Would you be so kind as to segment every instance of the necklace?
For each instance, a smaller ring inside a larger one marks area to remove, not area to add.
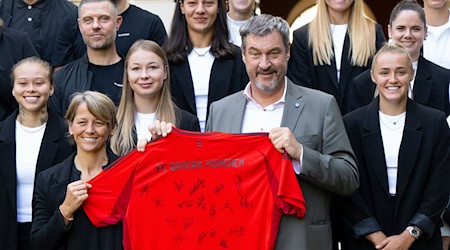
[[[384,114],[380,112],[380,116],[379,116],[381,121],[385,126],[386,127],[392,130],[395,130],[400,128],[403,127],[403,126],[405,122],[405,118],[406,112],[403,112],[402,114],[395,116],[389,116]]]
[[[206,48],[199,48],[197,49],[193,48],[192,51],[199,57],[204,57],[206,54],[210,52],[210,48],[212,47],[208,47]]]

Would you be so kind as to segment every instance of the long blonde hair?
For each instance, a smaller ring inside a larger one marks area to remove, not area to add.
[[[365,11],[365,3],[361,0],[355,0],[351,7],[351,11],[348,24],[348,30],[350,41],[351,64],[357,66],[367,66],[369,63],[371,58],[376,52],[376,40],[375,21],[368,17]],[[331,59],[334,55],[332,47],[332,40],[330,28],[330,20],[327,6],[324,0],[318,0],[316,17],[311,22],[309,25],[309,46],[312,47],[313,53],[313,59],[314,65],[331,65]]]
[[[163,60],[165,68],[167,72],[167,77],[164,81],[160,92],[156,109],[156,119],[172,123],[177,125],[177,120],[175,110],[175,106],[171,98],[170,85],[170,73],[166,56],[160,46],[154,42],[149,40],[137,40],[130,48],[125,61],[123,86],[121,99],[118,107],[117,114],[118,125],[116,133],[111,137],[111,149],[118,155],[123,155],[132,150],[137,146],[134,137],[136,133],[135,122],[136,106],[135,108],[134,92],[130,86],[128,78],[127,69],[130,57],[140,49],[146,51],[154,53]]]

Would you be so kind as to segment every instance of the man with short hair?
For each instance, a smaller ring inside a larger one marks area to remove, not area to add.
[[[282,218],[276,244],[277,250],[318,250],[327,250],[332,249],[330,214],[330,194],[350,195],[359,187],[359,177],[354,155],[345,130],[339,108],[334,98],[328,94],[293,84],[286,76],[287,64],[290,56],[289,43],[289,26],[282,18],[265,15],[252,17],[241,29],[243,58],[250,80],[245,90],[231,95],[211,104],[206,130],[236,133],[259,132],[268,132],[273,145],[280,151],[285,151],[291,156],[296,174],[306,202],[306,216],[302,219],[287,215]]]
[[[242,42],[241,37],[239,33],[239,29],[254,15],[255,0],[228,0],[227,26],[229,31],[229,36],[230,42],[240,47]]]
[[[135,5],[131,4],[126,0],[114,0],[119,14],[122,18],[122,23],[118,31],[116,41],[116,47],[118,52],[122,57],[126,56],[131,45],[137,40],[142,39],[151,40],[157,43],[161,46],[167,38],[166,31],[162,21],[159,16],[142,9]],[[54,50],[51,64],[55,67],[61,67],[68,63],[81,57],[86,52],[86,47],[83,42],[82,37],[77,24],[77,15],[67,18],[59,32],[56,38]]]
[[[79,14],[78,25],[87,49],[84,56],[68,64],[54,74],[55,91],[54,95],[50,98],[50,105],[59,115],[64,116],[73,93],[86,90],[93,90],[101,92],[109,96],[117,106],[121,96],[123,76],[124,62],[117,52],[115,44],[116,35],[122,20],[118,13],[114,3],[108,0],[82,0],[79,6]]]

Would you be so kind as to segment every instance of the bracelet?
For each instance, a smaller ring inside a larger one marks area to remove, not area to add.
[[[62,211],[61,206],[63,205],[60,205],[59,208],[60,213],[63,217],[65,219],[69,221],[69,222],[74,220],[74,217],[73,216],[71,217],[70,218],[65,215]]]

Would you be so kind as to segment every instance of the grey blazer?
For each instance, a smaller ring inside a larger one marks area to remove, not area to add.
[[[276,249],[281,250],[323,250],[332,249],[332,241],[330,217],[329,211],[330,207],[330,197],[332,193],[348,196],[359,187],[359,177],[354,155],[346,133],[338,105],[332,96],[318,91],[295,85],[288,78],[284,111],[280,127],[288,127],[303,146],[303,161],[300,174],[297,176],[306,202],[306,215],[302,220],[292,216],[283,216],[277,238]],[[235,133],[240,133],[247,100],[240,91],[211,104],[210,111],[205,131],[217,131]]]

